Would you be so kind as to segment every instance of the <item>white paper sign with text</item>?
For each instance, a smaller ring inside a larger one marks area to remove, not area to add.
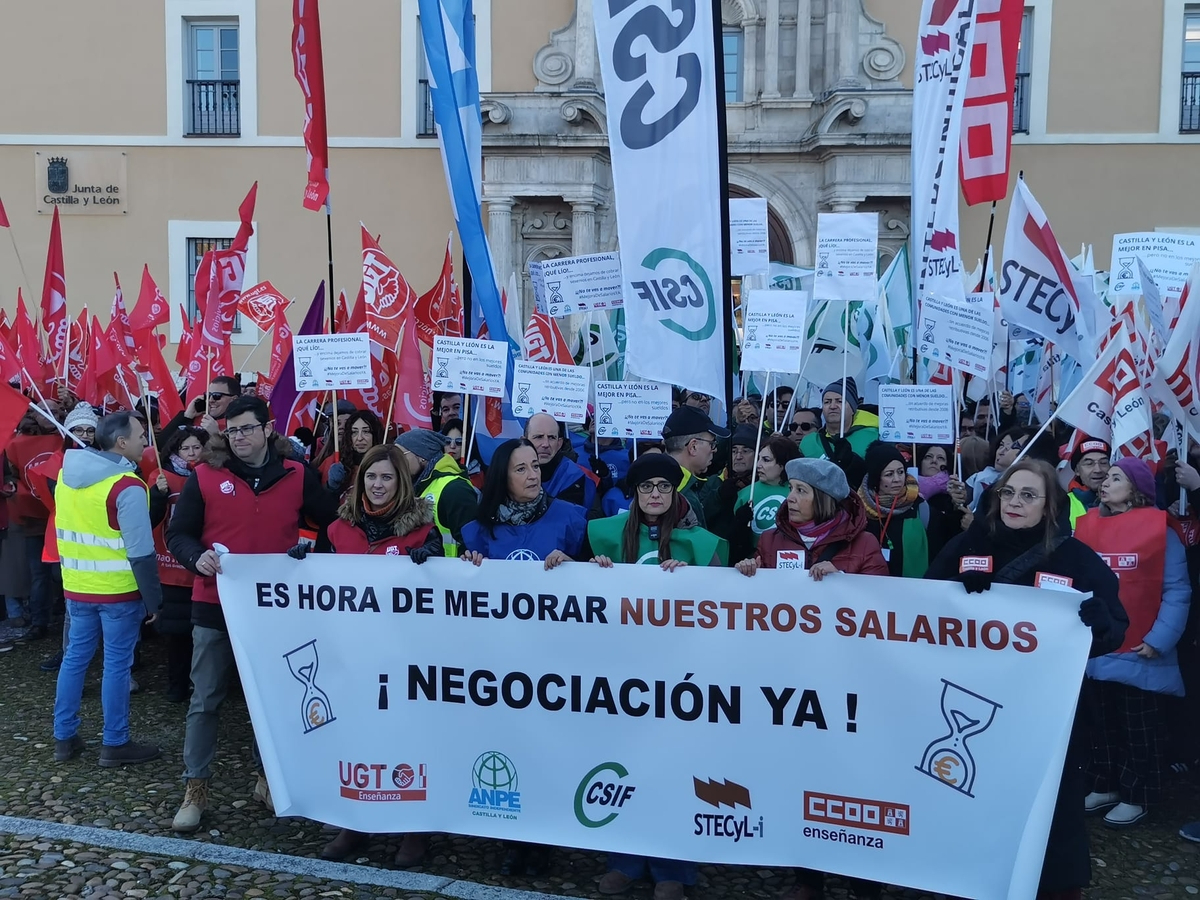
[[[610,382],[600,381],[595,383],[595,400],[596,432],[599,437],[614,438],[634,438],[638,440],[657,440],[661,435],[661,429],[671,412],[672,391],[669,385],[653,382]]]
[[[748,292],[744,322],[741,361],[741,371],[760,371],[797,374],[801,371],[802,356],[806,333],[807,293],[800,291],[752,290]]]
[[[593,310],[609,310],[623,306],[623,286],[619,253],[608,252],[582,256],[529,262],[528,266],[537,309],[544,314],[557,317]]]
[[[431,386],[434,391],[448,391],[496,397],[503,397],[509,348],[506,342],[435,335],[431,367]]]
[[[768,205],[766,198],[729,198],[731,275],[767,274],[769,270]]]
[[[558,421],[581,425],[586,421],[590,382],[590,369],[578,366],[524,361],[516,361],[514,365],[512,404],[513,414],[522,419],[540,413],[549,414]]]
[[[816,248],[816,264],[813,287],[813,298],[820,300],[869,301],[875,299],[877,288],[878,213],[819,213],[818,218],[818,230]]]
[[[992,356],[992,339],[996,318],[994,311],[994,297],[991,293],[967,294],[964,302],[936,296],[927,297],[922,301],[918,331],[918,351],[923,358],[952,367],[974,376],[985,377],[990,371]]]
[[[1137,262],[1139,258],[1153,276],[1167,308],[1178,308],[1178,299],[1193,264],[1200,261],[1200,235],[1160,233],[1123,233],[1114,236],[1110,270],[1110,295],[1143,293]]]
[[[369,335],[365,333],[340,333],[309,335],[292,334],[292,351],[294,359],[295,387],[297,391],[340,390],[357,390],[371,387],[373,383],[371,367],[372,361]]]
[[[879,422],[880,440],[898,443],[915,443],[953,444],[955,437],[955,406],[952,387],[948,385],[922,385],[880,384],[879,389]]]

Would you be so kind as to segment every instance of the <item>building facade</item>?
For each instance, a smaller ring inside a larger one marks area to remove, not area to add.
[[[0,193],[12,222],[12,242],[0,241],[0,302],[11,314],[18,285],[37,302],[51,210],[62,214],[69,303],[75,311],[85,302],[103,317],[112,297],[111,272],[118,272],[131,305],[144,262],[174,306],[170,340],[179,338],[179,305],[189,306],[191,277],[204,250],[234,236],[238,203],[255,180],[260,188],[246,284],[267,279],[296,300],[296,322],[326,270],[326,222],[300,206],[305,182],[301,96],[292,74],[290,3],[253,0],[45,1],[0,6],[0,32],[10,38],[0,61]],[[912,66],[920,0],[720,0],[732,195],[768,199],[772,259],[810,265],[818,211],[879,211],[881,255],[890,258],[908,237]],[[1012,176],[1022,169],[1068,250],[1093,242],[1098,266],[1106,267],[1113,232],[1188,229],[1199,223],[1190,192],[1200,145],[1200,5],[1180,0],[1027,0],[1017,90]],[[475,0],[480,85],[484,93],[484,190],[488,230],[501,283],[517,272],[529,308],[528,261],[614,248],[617,240],[603,93],[593,27],[593,0]],[[453,224],[424,81],[417,0],[356,0],[325,4],[322,17],[329,116],[335,284],[352,297],[359,283],[359,221],[376,234],[418,292],[434,283]],[[962,234],[967,268],[983,253],[987,209],[965,210]],[[250,325],[234,336],[239,367],[260,335]],[[265,367],[263,347],[243,367]]]

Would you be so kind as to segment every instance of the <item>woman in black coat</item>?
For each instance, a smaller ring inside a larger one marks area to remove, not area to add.
[[[1051,467],[1041,460],[1026,459],[1009,467],[991,491],[987,511],[981,510],[968,530],[950,541],[928,570],[926,578],[961,581],[969,593],[987,591],[993,582],[1033,586],[1038,573],[1067,576],[1076,590],[1093,595],[1081,603],[1078,616],[1092,631],[1091,657],[1101,656],[1120,647],[1129,621],[1118,597],[1118,579],[1094,551],[1070,536],[1066,498]],[[1046,850],[1038,898],[1078,898],[1090,882],[1090,860],[1083,799],[1087,792],[1083,771],[1089,745],[1084,718],[1086,696],[1077,707]],[[992,558],[991,572],[959,572],[962,556],[983,556]]]

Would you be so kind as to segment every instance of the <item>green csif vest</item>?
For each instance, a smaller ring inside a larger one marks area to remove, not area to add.
[[[611,517],[593,520],[588,523],[588,537],[594,555],[610,557],[615,562],[634,562],[638,564],[658,565],[658,544],[649,540],[649,528],[641,525],[639,536],[638,559],[630,561],[624,560],[622,556],[623,533],[629,513],[625,511]],[[671,558],[679,560],[689,565],[709,565],[715,554],[722,566],[728,565],[728,545],[725,540],[700,527],[677,528],[671,532]]]

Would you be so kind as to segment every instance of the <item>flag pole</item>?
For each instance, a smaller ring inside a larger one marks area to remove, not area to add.
[[[850,309],[849,302],[847,299],[845,310],[844,327],[843,360],[841,386],[842,390],[842,412],[839,423],[839,438],[844,438],[846,429],[845,417],[846,401],[846,392],[848,361],[848,344]]]
[[[724,402],[727,424],[731,430],[734,425],[732,403],[735,391],[734,350],[736,339],[733,312],[732,279],[730,268],[731,247],[729,201],[729,163],[725,92],[725,70],[723,54],[715,50],[723,45],[724,27],[720,3],[713,3],[711,28],[713,33],[715,74],[713,81],[715,94],[720,210],[721,240],[720,276],[722,311],[722,326],[726,337],[723,341],[725,398]]]
[[[478,407],[476,408],[474,417],[473,417],[464,459],[465,460],[469,459],[473,448],[478,427],[479,413]],[[471,395],[464,393],[464,399],[465,405],[469,405]]]
[[[752,461],[750,485],[749,500],[749,505],[753,511],[754,490],[756,479],[756,472],[757,462],[761,447],[761,443],[763,430],[762,426],[765,415],[765,409],[767,392],[764,390],[760,412],[759,425],[756,431],[756,440],[753,460]],[[767,377],[767,383],[770,383],[772,372],[768,370]]]
[[[331,201],[327,195],[326,202],[327,246],[328,279],[329,291],[328,300],[330,319],[330,334],[336,333],[336,314],[334,280],[334,262],[333,257]]]

